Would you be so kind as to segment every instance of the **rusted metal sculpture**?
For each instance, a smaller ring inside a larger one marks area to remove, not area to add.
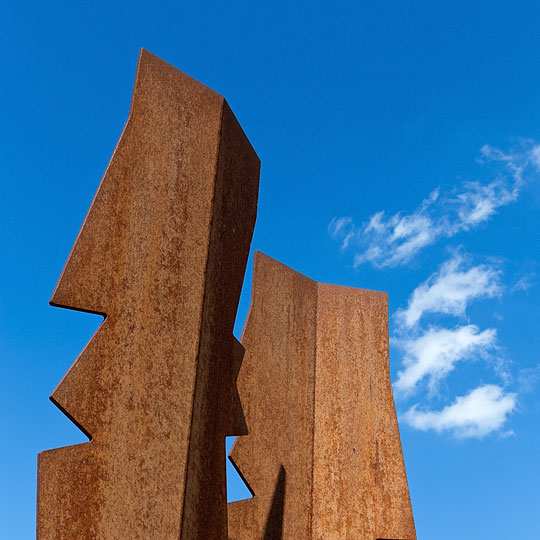
[[[88,443],[41,452],[38,463],[38,513],[37,534],[38,540],[225,540],[227,536],[225,463],[225,436],[246,433],[235,384],[243,353],[232,332],[256,215],[259,161],[224,98],[144,50],[140,53],[130,115],[51,300],[52,305],[107,315],[105,320],[50,398],[91,439]]]
[[[258,252],[255,256],[251,307],[242,339],[246,352],[238,380],[238,386],[249,431],[248,436],[237,438],[230,457],[254,494],[253,498],[229,504],[229,539],[234,540],[362,540],[391,539],[414,540],[416,536],[389,374],[387,297],[385,293],[317,283]]]

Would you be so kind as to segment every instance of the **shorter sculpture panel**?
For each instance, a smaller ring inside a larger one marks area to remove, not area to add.
[[[416,536],[389,374],[387,297],[385,293],[318,283],[260,253],[255,254],[251,308],[241,341],[247,351],[237,382],[250,434],[237,438],[230,457],[254,494],[253,498],[229,504],[229,539],[234,540],[364,540],[389,539],[414,540]]]

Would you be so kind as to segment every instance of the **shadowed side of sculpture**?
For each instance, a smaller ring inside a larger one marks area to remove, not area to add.
[[[140,55],[129,118],[51,299],[52,305],[107,315],[104,322],[50,397],[92,439],[89,443],[41,452],[38,462],[38,540],[111,539],[195,540],[200,538],[226,540],[225,435],[247,433],[235,384],[244,351],[232,332],[256,215],[259,161],[224,98],[143,49]]]
[[[277,479],[270,510],[266,523],[263,540],[282,540],[283,536],[283,522],[285,501],[286,489],[286,472],[282,465]]]
[[[252,290],[252,303],[242,339],[246,352],[238,380],[238,386],[250,434],[236,439],[230,458],[252,488],[254,498],[229,504],[229,537],[233,540],[265,540],[269,525],[266,517],[272,515],[274,483],[281,466],[287,471],[287,486],[282,515],[277,519],[283,540],[309,539],[314,540],[375,540],[379,538],[414,540],[416,536],[389,374],[387,298],[384,293],[317,283],[260,253],[255,254]]]

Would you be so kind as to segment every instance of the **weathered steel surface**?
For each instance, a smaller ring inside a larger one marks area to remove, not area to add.
[[[233,337],[232,331],[256,215],[259,161],[223,97],[144,50],[140,55],[129,118],[51,300],[52,305],[105,314],[105,321],[50,397],[92,440],[88,443],[41,452],[38,462],[38,512],[37,535],[39,540],[151,540],[227,539],[225,463],[225,436],[246,432],[235,384],[244,349]]]
[[[231,459],[254,493],[254,498],[229,504],[229,539],[234,540],[358,540],[393,539],[414,540],[416,536],[389,374],[387,297],[384,293],[317,283],[258,252],[255,257],[251,308],[242,339],[246,352],[238,380],[238,386],[249,431],[248,435],[237,439],[231,453]]]

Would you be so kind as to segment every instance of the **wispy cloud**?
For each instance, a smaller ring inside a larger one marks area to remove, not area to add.
[[[349,217],[333,218],[328,226],[328,230],[330,234],[333,238],[340,237],[341,239],[341,248],[345,250],[348,246],[348,244],[354,233],[353,220]]]
[[[540,383],[540,363],[536,367],[532,368],[527,368],[521,369],[518,375],[518,380],[520,393],[525,394],[534,392],[536,388]]]
[[[453,205],[457,215],[451,216],[445,235],[450,237],[463,230],[467,230],[480,224],[486,221],[496,213],[497,209],[510,203],[518,199],[519,191],[518,184],[516,182],[512,185],[506,180],[499,179],[494,181],[487,185],[483,185],[477,182],[466,183],[462,192],[457,194],[454,198],[450,197],[447,201]]]
[[[506,421],[509,414],[515,410],[517,398],[516,393],[505,393],[501,387],[494,385],[484,385],[473,390],[467,395],[457,397],[453,403],[439,411],[421,411],[416,404],[406,412],[403,417],[408,424],[417,429],[425,431],[432,429],[437,432],[450,431],[456,438],[481,438],[502,428]]]
[[[511,288],[512,292],[520,291],[524,291],[528,290],[536,285],[534,277],[536,277],[533,273],[528,275],[524,276],[517,281]]]
[[[405,368],[397,373],[397,378],[393,388],[404,397],[417,391],[421,382],[427,379],[427,386],[431,394],[435,392],[440,381],[455,369],[455,365],[460,361],[486,356],[489,351],[495,348],[496,338],[496,329],[488,329],[480,332],[476,325],[465,325],[453,329],[439,328],[431,328],[418,337],[412,337],[394,340],[395,344],[404,350],[403,364]]]
[[[335,237],[339,235],[352,223],[352,219],[349,217],[343,217],[339,218],[335,218],[329,223],[328,229],[331,235]]]
[[[540,172],[540,146],[530,141],[525,141],[521,150],[506,154],[500,150],[487,145],[481,149],[479,161],[483,163],[500,163],[502,168],[491,183],[471,182],[465,183],[458,189],[442,194],[436,188],[411,214],[400,212],[387,217],[384,211],[377,212],[364,224],[357,226],[350,217],[334,218],[328,227],[333,238],[340,239],[342,249],[355,248],[354,265],[358,266],[365,263],[370,263],[379,268],[400,266],[407,263],[424,248],[443,238],[450,238],[458,233],[476,227],[490,219],[500,208],[516,200],[525,181],[526,172]]]
[[[377,267],[393,267],[406,264],[423,249],[444,237],[449,238],[460,232],[473,228],[488,220],[501,207],[517,199],[517,192],[509,188],[503,180],[496,180],[486,186],[473,181],[464,185],[462,191],[441,196],[438,190],[431,193],[416,210],[409,214],[398,213],[386,218],[384,212],[379,212],[372,216],[367,224],[353,230],[352,220],[347,231],[345,248],[355,243],[361,251],[355,254],[354,265],[358,266],[365,263],[370,263]]]
[[[430,312],[463,316],[467,306],[471,301],[484,297],[493,297],[501,293],[500,272],[492,266],[484,265],[479,265],[466,268],[465,258],[458,254],[442,265],[439,271],[433,274],[423,283],[415,289],[408,302],[408,307],[397,311],[396,320],[401,326],[409,329],[417,325],[423,315]]]

